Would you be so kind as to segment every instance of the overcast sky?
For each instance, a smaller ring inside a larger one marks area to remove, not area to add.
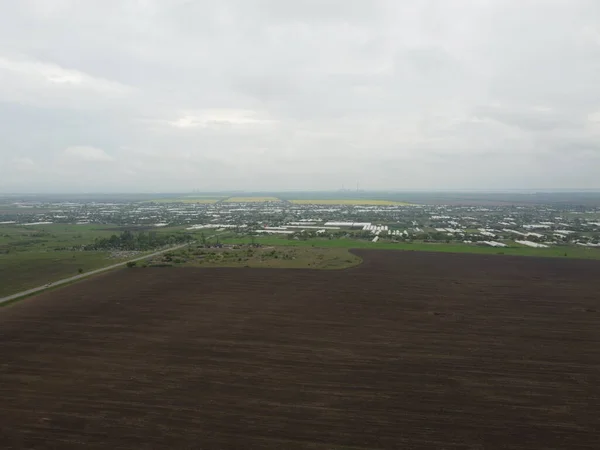
[[[217,0],[0,0],[0,192],[90,192],[141,191],[334,189],[359,183],[364,189],[429,189],[600,188],[600,1],[596,0]]]

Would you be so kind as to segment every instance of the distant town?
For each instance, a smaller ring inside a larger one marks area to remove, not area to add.
[[[455,243],[502,248],[513,246],[544,248],[567,245],[589,247],[600,247],[600,206],[554,204],[447,205],[410,203],[391,200],[347,199],[280,199],[276,197],[232,197],[218,198],[189,196],[182,198],[161,198],[153,200],[116,202],[86,201],[41,201],[5,200],[4,209],[0,209],[0,235],[4,226],[34,227],[43,230],[44,226],[54,224],[91,225],[110,225],[138,230],[148,230],[173,227],[193,233],[208,231],[239,236],[258,236],[269,235],[291,240],[314,239],[340,239],[349,238],[377,243],[388,242],[428,242]]]

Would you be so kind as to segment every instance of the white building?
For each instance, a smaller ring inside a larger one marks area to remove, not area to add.
[[[542,244],[529,241],[525,240],[515,240],[516,243],[527,246],[537,248],[547,248],[550,246]]]

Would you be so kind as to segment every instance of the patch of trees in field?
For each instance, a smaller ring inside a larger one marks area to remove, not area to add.
[[[167,246],[180,244],[192,241],[194,239],[192,235],[187,233],[175,233],[171,234],[152,232],[140,232],[124,231],[118,235],[114,234],[108,238],[96,238],[94,243],[84,246],[84,250],[124,250],[145,251]]]
[[[247,246],[209,247],[198,245],[196,246],[178,250],[175,252],[168,252],[156,257],[150,262],[149,266],[156,267],[163,267],[188,263],[201,264],[205,263],[209,264],[215,264],[236,265],[236,263],[263,262],[273,260],[289,261],[297,258],[297,249],[263,249],[259,247]],[[315,260],[323,260],[323,255],[316,254]],[[143,263],[140,267],[147,267]]]

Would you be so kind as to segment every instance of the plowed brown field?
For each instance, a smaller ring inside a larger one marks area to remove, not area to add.
[[[359,251],[365,262],[352,270],[332,271],[269,269],[241,269],[155,268],[122,270],[23,301],[0,310],[0,448],[95,449],[340,449],[600,449],[600,263],[590,261],[383,251]]]

